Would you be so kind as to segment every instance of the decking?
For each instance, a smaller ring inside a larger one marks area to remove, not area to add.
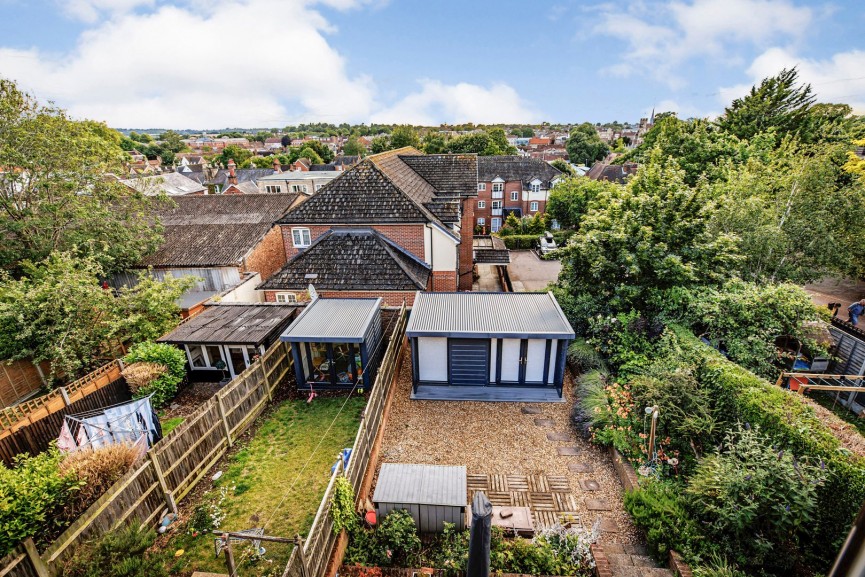
[[[560,397],[557,387],[468,386],[424,385],[418,385],[409,398],[414,400],[501,402],[526,402],[561,403],[565,402],[564,392]]]

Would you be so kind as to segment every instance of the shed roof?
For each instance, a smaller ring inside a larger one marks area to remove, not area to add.
[[[416,296],[407,327],[408,337],[429,336],[439,336],[477,338],[574,338],[575,334],[557,301],[551,293],[533,293],[529,292],[507,293],[477,292],[439,293],[419,292]]]
[[[238,344],[258,346],[266,342],[287,325],[300,307],[296,305],[274,304],[226,304],[206,307],[204,311],[186,321],[169,333],[158,339],[159,342],[178,344]]]
[[[466,507],[467,503],[467,483],[465,466],[422,465],[415,464],[384,463],[380,470],[373,498],[374,503],[422,504]]]
[[[204,192],[205,188],[198,182],[182,174],[174,172],[170,172],[157,175],[121,180],[123,184],[143,194],[152,196],[163,192],[169,196],[181,196]]]
[[[280,340],[287,342],[323,342],[362,343],[367,330],[382,306],[383,298],[350,299],[346,298],[318,298],[309,305],[280,336]]]

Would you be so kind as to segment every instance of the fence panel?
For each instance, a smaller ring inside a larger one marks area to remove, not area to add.
[[[0,577],[39,577],[37,570],[27,553],[23,542],[16,547],[6,556],[0,559]]]
[[[97,409],[131,400],[131,395],[125,381],[117,371],[117,378],[106,385],[102,385],[85,396],[78,390],[74,397],[70,395],[71,404],[67,406],[61,396],[51,404],[38,406],[35,412],[42,416],[30,422],[30,418],[36,414],[31,412],[25,421],[18,420],[16,428],[8,428],[0,433],[0,459],[7,464],[12,464],[14,457],[21,453],[35,455],[48,449],[50,443],[58,438],[65,416]],[[61,403],[60,407],[55,407],[53,403]]]
[[[179,501],[192,489],[200,473],[207,470],[224,453],[228,446],[226,435],[219,412],[216,400],[212,398],[195,414],[154,447],[153,454],[161,469],[166,482],[175,499]]]
[[[166,506],[155,471],[150,461],[146,461],[118,481],[57,539],[51,545],[42,555],[46,563],[56,572],[77,543],[101,536],[116,527],[133,520],[138,520],[145,524],[155,523],[160,513]]]

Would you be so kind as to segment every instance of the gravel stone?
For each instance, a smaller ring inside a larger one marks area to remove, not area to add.
[[[558,431],[571,431],[570,445],[579,449],[579,455],[566,458],[559,457],[556,445],[546,440],[547,430],[534,426],[532,416],[539,413],[523,411],[539,407],[536,403],[423,401],[412,401],[409,397],[411,389],[411,358],[407,351],[403,357],[397,385],[386,422],[379,462],[394,462],[424,464],[465,465],[469,474],[542,475],[567,477],[578,508],[576,512],[585,520],[594,519],[598,515],[590,513],[584,502],[585,494],[577,481],[589,471],[601,488],[588,494],[606,501],[611,510],[603,515],[614,521],[621,531],[613,536],[617,543],[639,543],[643,540],[623,506],[623,490],[607,451],[578,436],[572,429],[569,417],[574,399],[574,384],[570,374],[566,375],[564,387],[566,402],[544,404],[542,409],[544,417],[554,421]],[[609,540],[602,535],[601,542],[606,544]]]

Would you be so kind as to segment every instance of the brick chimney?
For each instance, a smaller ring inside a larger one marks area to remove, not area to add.
[[[273,162],[273,170],[274,174],[278,174],[282,172],[281,165],[278,158],[274,155]]]
[[[231,185],[237,185],[238,183],[235,170],[236,166],[234,159],[230,159],[228,163],[229,176],[228,177],[228,183]]]

